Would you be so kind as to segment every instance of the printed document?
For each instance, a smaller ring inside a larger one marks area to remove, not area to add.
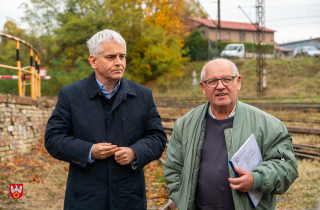
[[[258,166],[260,166],[263,160],[256,140],[254,134],[252,134],[240,148],[229,161],[229,162],[233,169],[234,171],[234,166],[235,166],[244,170],[251,171],[252,171]],[[256,189],[257,190],[252,190],[246,193],[250,201],[254,208],[257,206],[263,195],[261,192]],[[235,172],[238,178],[240,176]]]

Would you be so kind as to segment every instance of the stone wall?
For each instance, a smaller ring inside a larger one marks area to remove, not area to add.
[[[10,158],[16,154],[22,154],[30,151],[40,140],[44,138],[44,135],[48,119],[51,115],[54,106],[54,102],[50,100],[34,100],[28,97],[22,97],[7,95],[0,95],[0,161]]]

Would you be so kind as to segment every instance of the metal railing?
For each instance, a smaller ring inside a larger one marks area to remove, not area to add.
[[[3,37],[16,41],[16,58],[17,64],[16,66],[12,66],[1,64],[0,63],[0,67],[8,69],[10,69],[18,71],[18,93],[20,97],[25,96],[26,90],[26,86],[30,84],[30,88],[31,98],[36,99],[41,97],[41,87],[40,68],[40,64],[39,53],[32,45],[25,41],[13,36],[0,32],[0,37]],[[20,43],[21,43],[30,48],[30,65],[25,67],[21,67],[20,54]],[[30,83],[27,83],[25,79],[30,78]],[[31,76],[25,76],[25,74],[29,74]],[[34,53],[36,54],[34,60]]]

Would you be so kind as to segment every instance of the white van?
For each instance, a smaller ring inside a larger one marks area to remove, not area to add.
[[[319,57],[320,55],[320,51],[316,48],[313,46],[304,46],[301,48],[302,47],[297,47],[294,51],[294,57],[302,56],[315,57]]]
[[[244,58],[245,56],[245,48],[244,44],[228,44],[225,48],[221,53],[220,55],[221,57],[232,58]]]

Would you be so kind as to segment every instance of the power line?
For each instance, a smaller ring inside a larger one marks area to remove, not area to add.
[[[309,18],[320,17],[320,16],[307,16],[303,17],[295,17],[287,18],[273,19],[267,21],[272,21],[285,20],[294,19],[298,19]]]
[[[222,2],[227,3],[239,3],[239,1],[238,0],[232,1],[225,1],[225,0]],[[217,3],[217,1],[204,1],[204,3]],[[294,0],[281,0],[281,2],[288,1],[293,2]],[[242,0],[241,3],[246,2],[250,2],[251,3],[254,1],[244,1]],[[279,2],[279,0],[274,0],[273,3],[275,1]],[[295,0],[297,1],[301,2],[301,0]],[[272,1],[273,0],[269,0],[271,3]]]
[[[313,23],[298,23],[292,24],[278,25],[273,25],[269,26],[268,24],[269,29],[271,27],[283,27],[297,25],[303,25],[301,24],[306,25],[310,25],[319,24],[320,22],[315,22]]]
[[[308,6],[312,7],[316,6],[320,6],[320,5],[296,5],[286,6],[282,5],[278,6],[272,5],[271,6],[267,6],[268,8],[273,7],[310,7]],[[245,8],[255,8],[255,6],[244,6],[246,7],[242,7]]]

